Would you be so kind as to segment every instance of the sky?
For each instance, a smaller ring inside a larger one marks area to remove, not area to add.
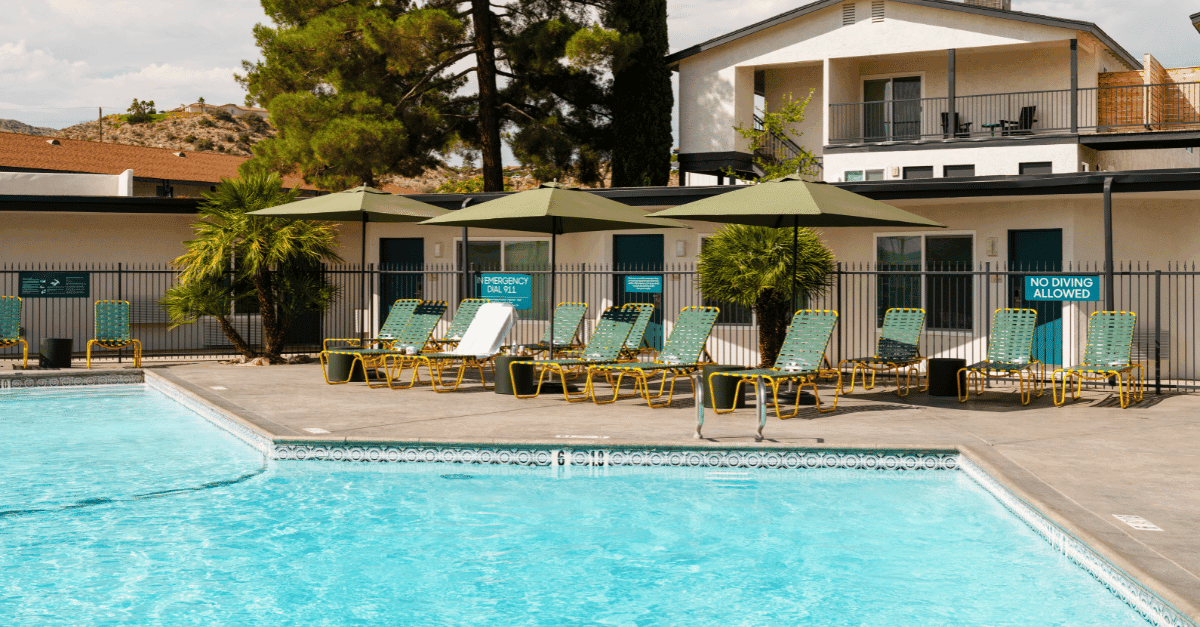
[[[159,109],[168,109],[204,97],[209,104],[242,103],[246,94],[233,79],[243,60],[259,58],[251,30],[255,23],[268,21],[257,0],[4,0],[0,23],[0,117],[57,128],[96,118],[98,106],[108,113],[124,112],[134,98],[154,101]],[[1148,50],[1167,67],[1200,66],[1200,36],[1191,25],[1187,15],[1200,11],[1200,0],[1013,0],[1014,10],[1094,22],[1137,58]],[[810,0],[668,0],[670,49],[678,50],[805,4]]]

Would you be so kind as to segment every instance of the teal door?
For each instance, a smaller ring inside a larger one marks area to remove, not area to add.
[[[1014,272],[1062,272],[1062,229],[1043,229],[1039,230],[1009,230],[1009,271]],[[1063,342],[1062,313],[1062,301],[1024,301],[1025,274],[1009,275],[1010,307],[1035,309],[1038,313],[1038,326],[1034,336],[1033,357],[1047,364],[1062,364]]]
[[[661,293],[636,292],[627,292],[625,288],[625,277],[630,275],[647,276],[657,275],[661,277],[664,269],[664,235],[614,235],[614,292],[617,305],[632,303],[654,303],[655,311],[646,331],[645,337],[649,345],[657,350],[663,346],[663,301]]]
[[[424,244],[423,238],[380,238],[380,270],[384,272],[381,276],[380,286],[382,317],[379,324],[386,319],[394,302],[399,299],[422,299],[423,294]],[[398,273],[389,275],[388,271]]]

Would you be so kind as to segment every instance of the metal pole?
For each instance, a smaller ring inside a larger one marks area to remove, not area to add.
[[[766,386],[763,377],[756,377],[756,401],[758,412],[759,421],[756,436],[756,441],[762,441],[763,437],[763,431],[766,420]]]
[[[957,123],[956,106],[956,53],[955,49],[948,49],[948,101],[947,126],[948,138],[952,138],[956,137],[958,125]]]
[[[1155,325],[1154,329],[1155,355],[1155,395],[1161,395],[1161,308],[1162,303],[1161,294],[1161,288],[1162,270],[1156,270],[1155,277]]]
[[[1113,177],[1106,177],[1103,184],[1104,230],[1104,239],[1105,259],[1104,263],[1106,296],[1105,302],[1107,311],[1114,311],[1115,309],[1113,246],[1112,194]]]
[[[1079,111],[1078,100],[1078,52],[1077,39],[1070,39],[1070,131],[1073,135],[1078,133],[1079,122],[1078,115]]]
[[[704,379],[702,370],[699,370],[694,373],[694,379],[696,414],[697,423],[694,438],[699,440],[703,437],[701,433],[704,421]]]
[[[468,279],[469,253],[468,228],[464,225],[461,236],[462,242],[461,273],[461,299],[472,297]],[[462,202],[460,206],[460,210],[466,208],[472,204],[474,200],[473,197],[467,197]]]
[[[363,307],[360,317],[357,323],[360,327],[361,339],[365,341],[369,337],[365,322],[367,321],[367,282],[369,279],[366,270],[365,256],[366,252],[366,242],[367,214],[365,210],[361,215],[360,271],[360,302]]]
[[[123,300],[123,287],[122,274],[123,264],[118,262],[117,275],[117,300]],[[118,364],[122,363],[123,349],[118,350]]]
[[[791,313],[794,313],[799,307],[799,298],[797,280],[798,258],[798,215],[793,215],[793,238],[791,283],[793,307]]]
[[[556,283],[556,256],[557,250],[556,239],[558,231],[561,226],[561,219],[557,217],[551,217],[551,236],[552,234],[550,265],[550,301],[551,309],[549,329],[549,347],[548,358],[553,360],[554,356],[555,329],[553,309],[555,308]]]

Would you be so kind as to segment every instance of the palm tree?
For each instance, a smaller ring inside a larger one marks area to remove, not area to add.
[[[199,208],[200,219],[193,226],[195,239],[183,243],[187,252],[173,261],[181,270],[177,284],[168,290],[162,302],[175,326],[194,322],[201,316],[214,316],[235,348],[247,358],[266,357],[273,363],[280,362],[286,333],[295,316],[303,311],[324,310],[333,299],[336,291],[315,268],[323,261],[341,262],[335,251],[338,238],[336,225],[321,222],[247,216],[248,212],[287,203],[295,199],[298,190],[285,191],[278,173],[262,173],[235,179],[222,179],[213,192],[203,194],[205,201]],[[238,333],[228,318],[234,302],[243,302],[255,297],[262,324],[262,348],[258,351]]]
[[[770,367],[775,361],[782,345],[793,313],[792,306],[793,230],[732,224],[728,224],[705,242],[698,259],[699,282],[698,288],[707,299],[726,302],[753,308],[756,314],[759,334],[760,367]],[[804,228],[798,230],[795,285],[800,296],[809,297],[819,296],[829,285],[829,275],[836,269],[833,254],[822,244],[817,233],[810,229]]]

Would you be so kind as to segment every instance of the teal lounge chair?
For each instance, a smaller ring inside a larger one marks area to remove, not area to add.
[[[705,346],[720,311],[718,307],[698,307],[692,306],[681,311],[663,348],[653,363],[592,365],[588,367],[587,388],[593,390],[592,399],[597,404],[611,403],[618,399],[621,382],[625,376],[633,377],[635,396],[639,390],[649,406],[653,408],[667,407],[672,403],[675,381],[681,377],[687,378],[696,391],[691,375],[704,364],[700,357],[706,353]],[[597,373],[602,373],[613,388],[613,399],[601,401],[595,393],[594,378]],[[654,395],[650,393],[651,380],[656,376],[660,376],[659,389]],[[667,396],[666,401],[656,405],[653,401],[661,399],[665,392]],[[668,379],[671,385],[667,389]]]
[[[1097,311],[1089,317],[1086,343],[1082,364],[1069,368],[1061,368],[1054,371],[1051,378],[1053,396],[1055,405],[1060,406],[1066,403],[1066,395],[1072,378],[1076,384],[1072,399],[1078,399],[1081,392],[1080,388],[1083,380],[1097,381],[1115,378],[1121,408],[1126,408],[1131,403],[1143,400],[1145,385],[1145,371],[1142,365],[1132,362],[1132,346],[1137,317],[1136,313],[1120,311]],[[1062,394],[1058,394],[1058,382],[1061,374]]]
[[[22,367],[28,368],[28,356],[29,350],[28,343],[21,333],[21,322],[23,302],[21,298],[12,296],[0,296],[0,349],[20,344],[23,346]]]
[[[924,309],[910,308],[893,308],[886,310],[875,355],[870,357],[846,359],[839,362],[838,371],[844,371],[845,365],[852,364],[852,370],[849,388],[841,390],[841,394],[853,393],[857,373],[861,369],[863,373],[863,389],[874,389],[877,373],[894,371],[896,375],[897,395],[904,397],[910,393],[914,375],[921,392],[928,388],[928,377],[925,388],[920,388],[920,369],[927,359],[920,354],[919,343],[925,325],[926,313]],[[901,387],[901,371],[906,373],[905,382]],[[871,376],[869,385],[866,377],[869,371]]]
[[[95,338],[88,341],[86,348],[86,358],[87,368],[91,368],[91,356],[93,346],[111,350],[119,350],[133,345],[135,367],[141,367],[142,347],[140,341],[131,337],[130,326],[130,305],[129,301],[102,300],[95,303]]]
[[[1043,395],[1044,363],[1032,358],[1032,346],[1037,324],[1037,311],[1032,309],[1004,308],[994,311],[988,346],[987,359],[961,369],[956,377],[960,402],[967,402],[970,392],[970,380],[974,374],[977,395],[982,393],[984,379],[988,377],[1018,375],[1021,405],[1029,405],[1034,394],[1039,397]],[[964,388],[964,371],[966,384]]]
[[[404,367],[412,365],[415,355],[427,346],[431,336],[447,307],[445,301],[422,301],[414,309],[407,324],[400,329],[395,336],[379,342],[387,347],[371,348],[342,348],[322,351],[320,358],[323,371],[327,372],[328,355],[335,354],[353,355],[354,360],[346,380],[342,381],[330,381],[326,373],[326,383],[335,384],[348,382],[352,376],[356,365],[360,365],[368,387],[393,387],[393,381]],[[377,370],[384,368],[386,384],[372,385],[367,369]],[[403,387],[410,387],[418,382],[418,375],[414,368],[413,382]],[[406,356],[410,359],[386,360],[390,356]]]
[[[579,328],[588,308],[587,303],[573,302],[560,302],[556,307],[553,314],[554,328],[554,345],[557,352],[576,350],[582,347],[579,334]],[[547,325],[542,337],[537,343],[519,345],[513,348],[525,350],[533,354],[548,351],[550,338],[550,325]]]
[[[709,378],[710,398],[716,398],[712,388],[712,380],[718,376],[739,378],[733,397],[737,397],[743,383],[754,382],[759,393],[765,392],[765,387],[756,385],[761,382],[770,386],[777,416],[781,419],[794,417],[799,412],[798,393],[796,408],[787,416],[782,415],[779,405],[778,394],[780,385],[786,381],[797,381],[798,387],[811,386],[816,399],[817,409],[822,412],[837,410],[838,394],[836,390],[833,406],[827,410],[822,408],[816,382],[821,378],[837,378],[840,390],[841,373],[828,367],[825,354],[838,318],[838,312],[827,310],[802,310],[797,312],[788,328],[786,337],[773,367],[768,369],[756,369],[713,373]],[[733,412],[734,408],[722,409],[713,404],[713,410],[719,414]],[[761,407],[767,402],[764,394],[755,400]],[[757,436],[761,438],[763,425],[761,418]],[[766,414],[760,410],[760,417]]]
[[[365,345],[370,346],[374,344],[387,348],[391,346],[392,339],[399,334],[404,327],[410,322],[413,312],[422,301],[418,299],[399,299],[394,302],[384,323],[381,327],[377,336],[366,340]],[[364,341],[358,338],[328,338],[323,341],[323,349],[328,351],[330,343],[338,342],[346,344],[350,348],[360,348],[364,347]]]
[[[483,304],[490,302],[489,299],[470,298],[462,300],[455,311],[454,316],[443,337],[435,339],[433,343],[441,350],[456,345],[468,330],[478,311]]]
[[[586,386],[582,393],[576,393],[574,398],[568,389],[567,378],[567,369],[584,368],[592,365],[618,362],[620,353],[640,312],[638,308],[630,305],[609,307],[602,315],[588,342],[580,352],[577,358],[514,361],[509,364],[511,380],[517,380],[513,368],[518,364],[531,364],[539,371],[537,388],[532,395],[515,395],[519,398],[533,398],[539,396],[542,386],[548,375],[559,374],[564,396],[568,402],[586,401],[591,395],[591,388]]]
[[[655,305],[650,303],[628,303],[639,309],[639,315],[621,352],[621,359],[631,361],[636,361],[644,349],[654,350],[649,345],[646,339],[646,332],[655,311]]]

